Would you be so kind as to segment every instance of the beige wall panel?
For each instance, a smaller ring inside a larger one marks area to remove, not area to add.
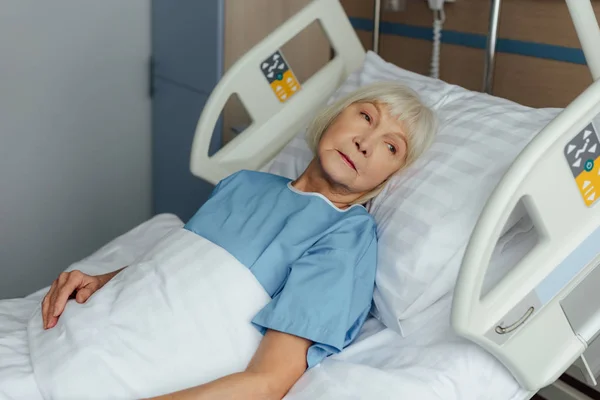
[[[499,53],[497,57],[494,86],[494,95],[507,98],[522,104],[534,107],[565,107],[592,82],[587,67],[579,65],[516,55]],[[464,87],[470,90],[482,91],[484,50],[446,44],[441,47],[441,65],[440,76],[444,81]],[[391,35],[382,35],[380,54],[384,59],[405,69],[425,75],[429,75],[431,44],[426,41]]]
[[[452,4],[447,4],[445,8],[446,18],[444,29],[481,34],[487,34],[488,28],[488,21],[490,1],[484,0],[458,0]],[[432,26],[433,20],[433,13],[429,8],[426,1],[419,1],[409,0],[405,12],[384,12],[382,15],[382,20],[401,23],[411,25],[415,25],[428,27]]]
[[[409,38],[393,35],[382,35],[380,42],[380,50],[379,55],[385,60],[408,70],[422,74],[428,74],[431,51],[431,43],[423,40]]]
[[[362,44],[365,51],[370,50],[372,50],[373,46],[373,32],[361,31],[360,30],[356,32]]]
[[[501,15],[499,27],[499,37],[572,47],[580,47],[566,4],[564,0],[502,0]],[[445,5],[446,19],[444,29],[486,35],[488,31],[489,14],[491,1],[483,0],[460,0],[455,3]],[[432,14],[427,5],[426,1],[407,0],[406,10],[402,12],[382,12],[382,20],[412,25],[428,27],[432,25]],[[340,0],[349,16],[373,19],[373,0]],[[600,17],[600,1],[592,1],[598,19]]]
[[[565,0],[503,0],[499,28],[499,37],[572,47],[581,48],[568,10]],[[592,1],[596,16],[600,19],[600,2]]]
[[[531,107],[565,107],[592,82],[586,66],[530,57],[499,53],[496,60],[494,87],[494,94]],[[440,78],[449,83],[459,85],[470,90],[482,91],[484,50],[446,44],[441,47],[441,61]],[[380,54],[384,59],[405,69],[425,75],[429,75],[431,44],[426,41],[390,35],[382,35]]]
[[[224,39],[225,43],[224,62],[225,71],[242,55],[248,50],[258,43],[282,23],[305,6],[311,0],[287,0],[283,1],[263,0],[225,0],[225,26]]]
[[[446,44],[441,47],[440,61],[441,65],[440,70],[440,78],[449,83],[458,85],[470,90],[481,91],[483,86],[484,55],[484,50]]]
[[[350,17],[357,17],[371,19],[373,18],[374,0],[340,0],[340,4],[341,3],[346,13]]]
[[[483,50],[451,45],[443,45],[440,54],[441,59],[440,78],[449,83],[456,84],[471,90],[481,90],[483,79],[483,60],[484,54]],[[431,42],[392,35],[382,35],[381,42],[380,54],[386,61],[391,62],[405,69],[425,75],[429,75],[432,46]]]
[[[494,94],[527,105],[537,107],[564,107],[592,82],[587,67],[574,64],[517,55],[498,53],[495,72]],[[572,47],[580,47],[564,0],[503,0],[499,37]],[[481,90],[483,77],[484,50],[444,44],[441,51],[441,78],[446,81],[473,90]],[[406,69],[426,75],[429,73],[431,42],[390,35],[382,35],[380,53],[383,58]],[[446,6],[447,18],[445,28],[463,32],[486,34],[487,26],[490,1],[484,0],[461,0]],[[428,27],[431,23],[431,13],[425,2],[409,0],[406,11],[399,13],[384,13],[383,20]],[[373,1],[355,0],[341,0],[349,16],[372,18]],[[600,1],[594,1],[593,5],[600,19]],[[371,48],[372,32],[369,36],[366,48]],[[364,41],[367,33],[359,32]]]
[[[459,0],[454,4],[450,4],[446,6],[447,22],[445,26],[446,29],[456,30],[475,33],[487,33],[488,25],[489,2],[486,0]],[[420,26],[431,26],[433,16],[431,11],[428,7],[426,1],[409,0],[404,12],[382,12],[382,20]],[[340,0],[349,17],[357,17],[371,19],[373,18],[374,0]]]
[[[316,21],[282,47],[281,49],[286,59],[300,82],[304,82],[325,65],[330,58],[331,54],[331,47],[324,31],[320,23]]]
[[[311,1],[312,0],[287,0],[283,1],[265,0],[225,0],[225,30],[224,39],[225,43],[224,62],[225,71],[238,59],[250,49]],[[314,23],[290,42],[282,48],[288,61],[292,64],[295,73],[300,77],[310,77],[310,71],[314,72],[325,63],[329,56],[329,46],[321,28],[318,23]]]
[[[590,75],[586,66],[509,54],[498,54],[497,58],[494,85],[494,95],[506,98],[527,106],[536,107],[565,107],[592,82]]]

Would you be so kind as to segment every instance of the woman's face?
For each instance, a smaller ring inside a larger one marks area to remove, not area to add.
[[[402,122],[390,115],[386,105],[374,103],[355,103],[344,109],[323,134],[318,146],[318,159],[325,175],[336,184],[353,193],[364,193],[372,190],[401,168],[404,163],[407,149],[407,143]]]

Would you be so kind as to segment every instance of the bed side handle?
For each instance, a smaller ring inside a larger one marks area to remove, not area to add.
[[[241,169],[257,169],[268,162],[289,141],[347,77],[350,73],[360,67],[366,55],[363,47],[338,0],[314,0],[288,20],[243,56],[227,71],[211,93],[198,121],[192,146],[190,168],[193,174],[214,184],[230,174]],[[287,42],[316,20],[320,21],[327,37],[335,52],[335,57],[302,85],[300,90],[283,103],[275,95],[260,68],[261,64]],[[208,153],[211,139],[220,114],[228,99],[232,94],[237,94],[253,120],[250,126],[213,155],[209,157]]]
[[[515,330],[526,322],[529,317],[531,316],[535,309],[536,308],[532,306],[527,309],[527,310],[523,316],[513,323],[511,325],[507,326],[497,325],[495,329],[496,332],[501,335],[509,333]]]

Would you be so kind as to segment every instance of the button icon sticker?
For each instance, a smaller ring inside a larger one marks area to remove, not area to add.
[[[594,126],[591,122],[569,142],[564,149],[564,154],[572,173],[584,202],[588,207],[595,203],[598,198],[597,188],[600,189],[600,171],[598,158],[600,157],[600,140]]]
[[[300,88],[300,84],[280,51],[277,51],[261,63],[260,67],[263,74],[271,86],[272,90],[279,100],[280,102],[284,102],[294,95]]]

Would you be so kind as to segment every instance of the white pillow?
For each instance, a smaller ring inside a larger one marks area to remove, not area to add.
[[[489,195],[516,156],[535,134],[558,113],[556,109],[532,109],[503,99],[466,89],[404,70],[383,60],[373,52],[368,52],[364,64],[358,72],[358,83],[354,74],[340,89],[343,94],[376,81],[398,81],[414,89],[425,103],[435,111],[440,121],[440,128],[433,146],[415,164],[392,179],[381,194],[371,202],[369,209],[377,221],[379,242],[378,269],[374,296],[375,308],[374,313],[384,324],[405,336],[413,332],[438,313],[454,286],[464,251],[474,225]],[[269,172],[295,178],[302,172],[312,157],[301,133],[285,147],[268,168]],[[524,214],[524,209],[518,209],[511,217],[503,231],[510,229]]]

